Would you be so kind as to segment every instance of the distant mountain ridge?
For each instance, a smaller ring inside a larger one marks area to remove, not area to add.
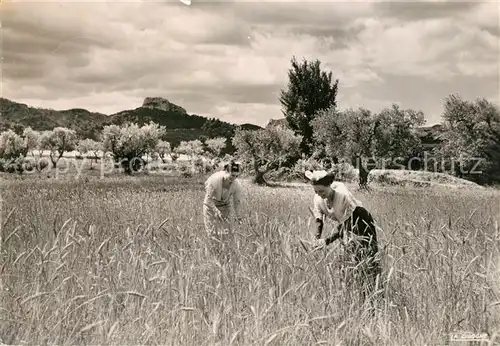
[[[124,110],[114,114],[108,115],[77,108],[65,110],[56,110],[33,107],[4,98],[0,98],[0,132],[11,129],[18,133],[22,132],[24,128],[29,127],[39,131],[50,130],[59,126],[70,128],[76,131],[77,135],[83,138],[97,139],[98,135],[104,126],[112,124],[120,125],[129,122],[135,122],[141,125],[152,121],[167,128],[167,134],[164,139],[170,142],[172,146],[176,146],[182,141],[197,139],[204,136],[209,137],[221,136],[231,138],[236,128],[251,130],[261,129],[261,127],[253,124],[236,125],[213,118],[209,118],[193,114],[188,114],[184,108],[173,103],[162,97],[146,97],[142,105],[134,109]]]

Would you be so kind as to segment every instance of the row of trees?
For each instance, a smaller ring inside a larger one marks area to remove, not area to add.
[[[98,141],[89,138],[79,139],[74,130],[62,127],[57,127],[50,131],[36,131],[27,127],[20,136],[10,129],[0,134],[0,171],[15,172],[21,173],[26,169],[26,165],[34,165],[40,171],[44,169],[46,161],[36,160],[42,157],[44,151],[48,152],[53,168],[57,167],[57,163],[65,153],[76,151],[82,155],[98,160],[101,156],[110,155],[116,163],[122,167],[126,173],[131,173],[147,165],[147,160],[143,158],[148,156],[154,159],[160,159],[165,163],[168,157],[174,161],[183,154],[193,158],[202,155],[217,161],[227,144],[227,139],[223,137],[208,138],[203,140],[182,141],[177,147],[172,149],[170,143],[161,139],[165,134],[165,127],[152,122],[146,125],[140,126],[134,123],[128,123],[122,126],[114,125],[105,126]],[[37,150],[39,155],[34,155]]]
[[[22,173],[27,163],[26,158],[30,152],[34,158],[34,150],[49,150],[51,162],[55,168],[58,160],[63,156],[65,152],[73,150],[76,142],[76,135],[74,131],[63,127],[57,127],[50,131],[38,132],[29,127],[23,130],[22,135],[18,135],[12,130],[3,131],[0,135],[0,171],[17,172]],[[45,167],[36,166],[40,170]]]
[[[309,122],[310,129],[304,130],[312,133],[311,138],[305,140],[299,130],[294,131],[286,127],[274,127],[256,131],[237,131],[233,140],[234,145],[238,148],[238,153],[253,162],[257,183],[265,183],[264,174],[272,169],[280,167],[292,167],[300,158],[312,158],[328,165],[346,162],[359,169],[359,181],[362,186],[366,186],[370,169],[375,168],[378,164],[375,158],[382,159],[400,157],[407,162],[421,147],[419,136],[411,129],[424,123],[424,117],[422,112],[402,109],[395,105],[376,114],[362,108],[355,110],[350,109],[340,110],[335,107],[319,111],[315,117]]]

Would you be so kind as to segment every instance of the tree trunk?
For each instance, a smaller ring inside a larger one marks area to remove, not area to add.
[[[123,166],[124,170],[124,173],[127,175],[132,175],[132,170],[129,164],[127,162],[127,164]]]
[[[132,166],[132,168],[134,172],[137,172],[145,168],[145,167],[147,163],[148,162],[141,158],[137,158],[133,161]]]
[[[264,174],[266,173],[259,171],[261,170],[256,170],[255,172],[254,183],[258,184],[259,185],[267,185],[267,183],[264,178]]]
[[[132,168],[130,163],[130,159],[126,158],[128,159],[122,159],[120,163],[121,163],[122,168],[124,169],[124,173],[127,175],[131,175],[132,173]]]
[[[354,167],[358,167],[359,175],[358,174],[359,180],[359,188],[364,189],[368,189],[368,178],[371,167],[364,167],[362,157],[358,156],[357,156],[353,158],[353,161]]]
[[[264,178],[264,174],[267,172],[262,172],[259,168],[259,166],[257,162],[258,161],[254,159],[254,169],[255,173],[254,182],[255,183],[259,185],[267,185],[267,183]]]
[[[57,161],[59,160],[55,160],[52,155],[53,154],[50,154],[49,158],[50,157],[53,168],[56,168],[57,166]]]
[[[359,187],[363,189],[369,188],[368,187],[368,182],[369,170],[364,168],[364,167],[361,163],[359,166]]]

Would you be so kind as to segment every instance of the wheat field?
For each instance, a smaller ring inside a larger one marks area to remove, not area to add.
[[[488,333],[491,346],[500,340],[500,192],[487,189],[427,189],[375,186],[371,192],[353,191],[373,214],[378,225],[383,267],[374,315],[358,299],[356,287],[347,287],[340,271],[342,247],[339,243],[317,252],[306,252],[297,242],[298,237],[312,239],[315,229],[308,207],[312,205],[313,191],[309,186],[256,187],[245,182],[245,221],[234,228],[225,243],[213,243],[204,232],[201,208],[204,178],[116,177],[101,179],[28,179],[3,183],[1,259],[0,342],[5,344],[232,345],[444,345],[451,332]]]

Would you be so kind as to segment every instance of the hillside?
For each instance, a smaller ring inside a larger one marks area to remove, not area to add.
[[[55,110],[31,107],[25,104],[18,103],[4,98],[0,98],[0,131],[11,129],[19,133],[25,128],[29,126],[38,131],[50,130],[58,126],[73,128],[81,137],[95,138],[96,133],[102,128],[102,124],[109,118],[104,114],[90,112],[84,109]]]
[[[193,114],[188,114],[185,109],[161,97],[146,97],[141,107],[129,110],[125,110],[109,115],[92,112],[82,109],[56,110],[31,107],[27,105],[0,97],[0,131],[11,129],[18,133],[22,132],[24,128],[29,127],[39,131],[50,130],[57,126],[67,127],[75,130],[80,137],[96,139],[104,126],[111,124],[121,125],[127,122],[135,122],[141,125],[150,121],[157,123],[167,128],[167,134],[163,139],[170,142],[172,146],[176,146],[182,141],[197,139],[202,136],[211,137],[218,136],[231,137],[237,127],[253,130],[260,129],[257,125],[250,124],[236,125],[215,119],[211,119]]]

